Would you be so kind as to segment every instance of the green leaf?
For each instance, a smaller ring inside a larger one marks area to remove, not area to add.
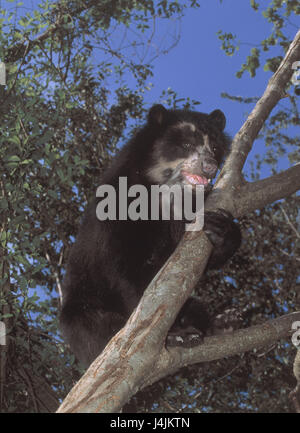
[[[0,208],[3,210],[8,208],[8,200],[7,202],[6,198],[1,198],[0,201]]]

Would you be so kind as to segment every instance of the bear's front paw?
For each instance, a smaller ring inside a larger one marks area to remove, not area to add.
[[[235,252],[239,247],[241,243],[241,233],[237,224],[235,223],[231,214],[223,209],[218,209],[217,213],[208,211],[204,213],[204,231],[213,245],[214,247],[208,263],[208,268],[220,268],[225,264],[227,260],[231,258]]]
[[[167,347],[174,347],[178,346],[186,348],[191,348],[200,345],[203,341],[204,333],[197,329],[192,326],[185,328],[178,328],[170,331],[167,337],[166,342]]]
[[[231,214],[223,209],[218,209],[217,212],[213,212],[209,211],[205,212],[204,217],[204,230],[206,234],[209,238],[212,244],[216,247],[222,246],[227,235],[231,232],[233,223],[233,218]]]

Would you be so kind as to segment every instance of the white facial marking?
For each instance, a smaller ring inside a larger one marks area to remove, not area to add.
[[[203,134],[204,141],[204,145],[207,146],[209,146],[209,137],[206,133],[205,135]]]
[[[194,132],[196,131],[196,127],[193,123],[182,121],[175,125],[175,128],[182,129],[186,127],[189,127],[193,133]]]
[[[172,172],[182,161],[183,163],[183,159],[177,159],[172,161],[168,161],[168,160],[162,157],[160,157],[157,161],[157,163],[148,170],[147,174],[150,179],[155,182],[161,183],[165,181],[165,177],[164,172],[165,170],[172,169]]]

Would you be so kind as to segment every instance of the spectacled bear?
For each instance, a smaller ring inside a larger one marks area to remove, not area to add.
[[[96,213],[99,198],[95,198],[87,209],[78,236],[69,254],[66,273],[63,283],[63,298],[60,322],[64,337],[79,360],[87,367],[97,357],[114,334],[123,326],[138,303],[144,291],[176,247],[185,229],[185,221],[176,220],[166,221],[161,218],[157,220],[98,220]],[[203,185],[207,193],[210,184],[230,147],[230,139],[224,131],[226,120],[222,111],[216,110],[208,114],[187,110],[167,110],[161,105],[154,105],[149,111],[146,123],[122,149],[102,177],[101,184],[113,185],[118,191],[119,177],[126,177],[128,188],[133,185],[142,185],[150,191],[152,185],[172,184],[187,185]],[[229,213],[221,210],[217,212],[204,212],[204,230],[214,246],[208,265],[211,269],[221,267],[234,253],[240,244],[241,238],[239,228]],[[200,343],[204,335],[212,328],[214,319],[210,318],[197,298],[190,298],[182,308],[167,338],[167,344],[189,347]]]

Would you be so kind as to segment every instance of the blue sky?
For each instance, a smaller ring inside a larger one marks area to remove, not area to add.
[[[251,8],[249,0],[225,0],[220,4],[219,0],[203,0],[198,10],[188,10],[181,23],[181,37],[178,45],[167,54],[155,60],[154,64],[153,89],[146,95],[146,99],[149,104],[156,102],[163,90],[170,87],[182,97],[188,97],[202,101],[198,111],[209,112],[217,108],[223,109],[227,119],[227,132],[234,136],[244,122],[254,105],[250,104],[242,104],[220,97],[222,92],[237,96],[250,97],[262,95],[272,74],[270,71],[264,72],[261,66],[255,78],[251,78],[247,71],[240,80],[235,75],[250,53],[251,47],[259,45],[260,41],[270,35],[272,26],[262,15],[262,11],[270,2],[262,1],[263,7],[256,12]],[[221,48],[221,42],[216,35],[219,30],[235,34],[240,44],[240,49],[232,56],[227,56]],[[263,141],[257,139],[247,160],[253,159],[253,155],[264,153],[265,149]],[[291,25],[287,31],[292,40],[297,31],[297,24],[291,17]],[[279,164],[280,169],[291,166],[285,157]],[[263,167],[262,178],[270,174],[268,167]],[[266,55],[271,57],[280,54],[276,48],[273,53],[268,51]],[[159,32],[164,32],[164,24]],[[284,104],[283,100],[280,104]]]
[[[161,90],[169,86],[177,90],[180,94],[199,99],[202,103],[200,109],[204,111],[210,111],[218,107],[224,110],[227,115],[230,132],[234,132],[243,122],[244,116],[240,105],[220,97],[221,92],[225,91],[231,94],[245,96],[261,95],[271,74],[270,72],[260,72],[258,77],[252,79],[247,72],[242,79],[236,78],[234,74],[245,60],[251,49],[251,45],[241,45],[241,49],[234,55],[229,58],[221,49],[221,43],[216,34],[219,30],[236,34],[241,43],[252,44],[257,44],[270,33],[271,27],[262,16],[260,12],[254,12],[250,6],[248,0],[225,0],[220,4],[218,0],[203,1],[199,10],[189,10],[182,22],[181,39],[178,45],[168,55],[160,57],[155,63],[154,78],[155,87],[150,97],[155,97],[156,91],[158,95]]]

